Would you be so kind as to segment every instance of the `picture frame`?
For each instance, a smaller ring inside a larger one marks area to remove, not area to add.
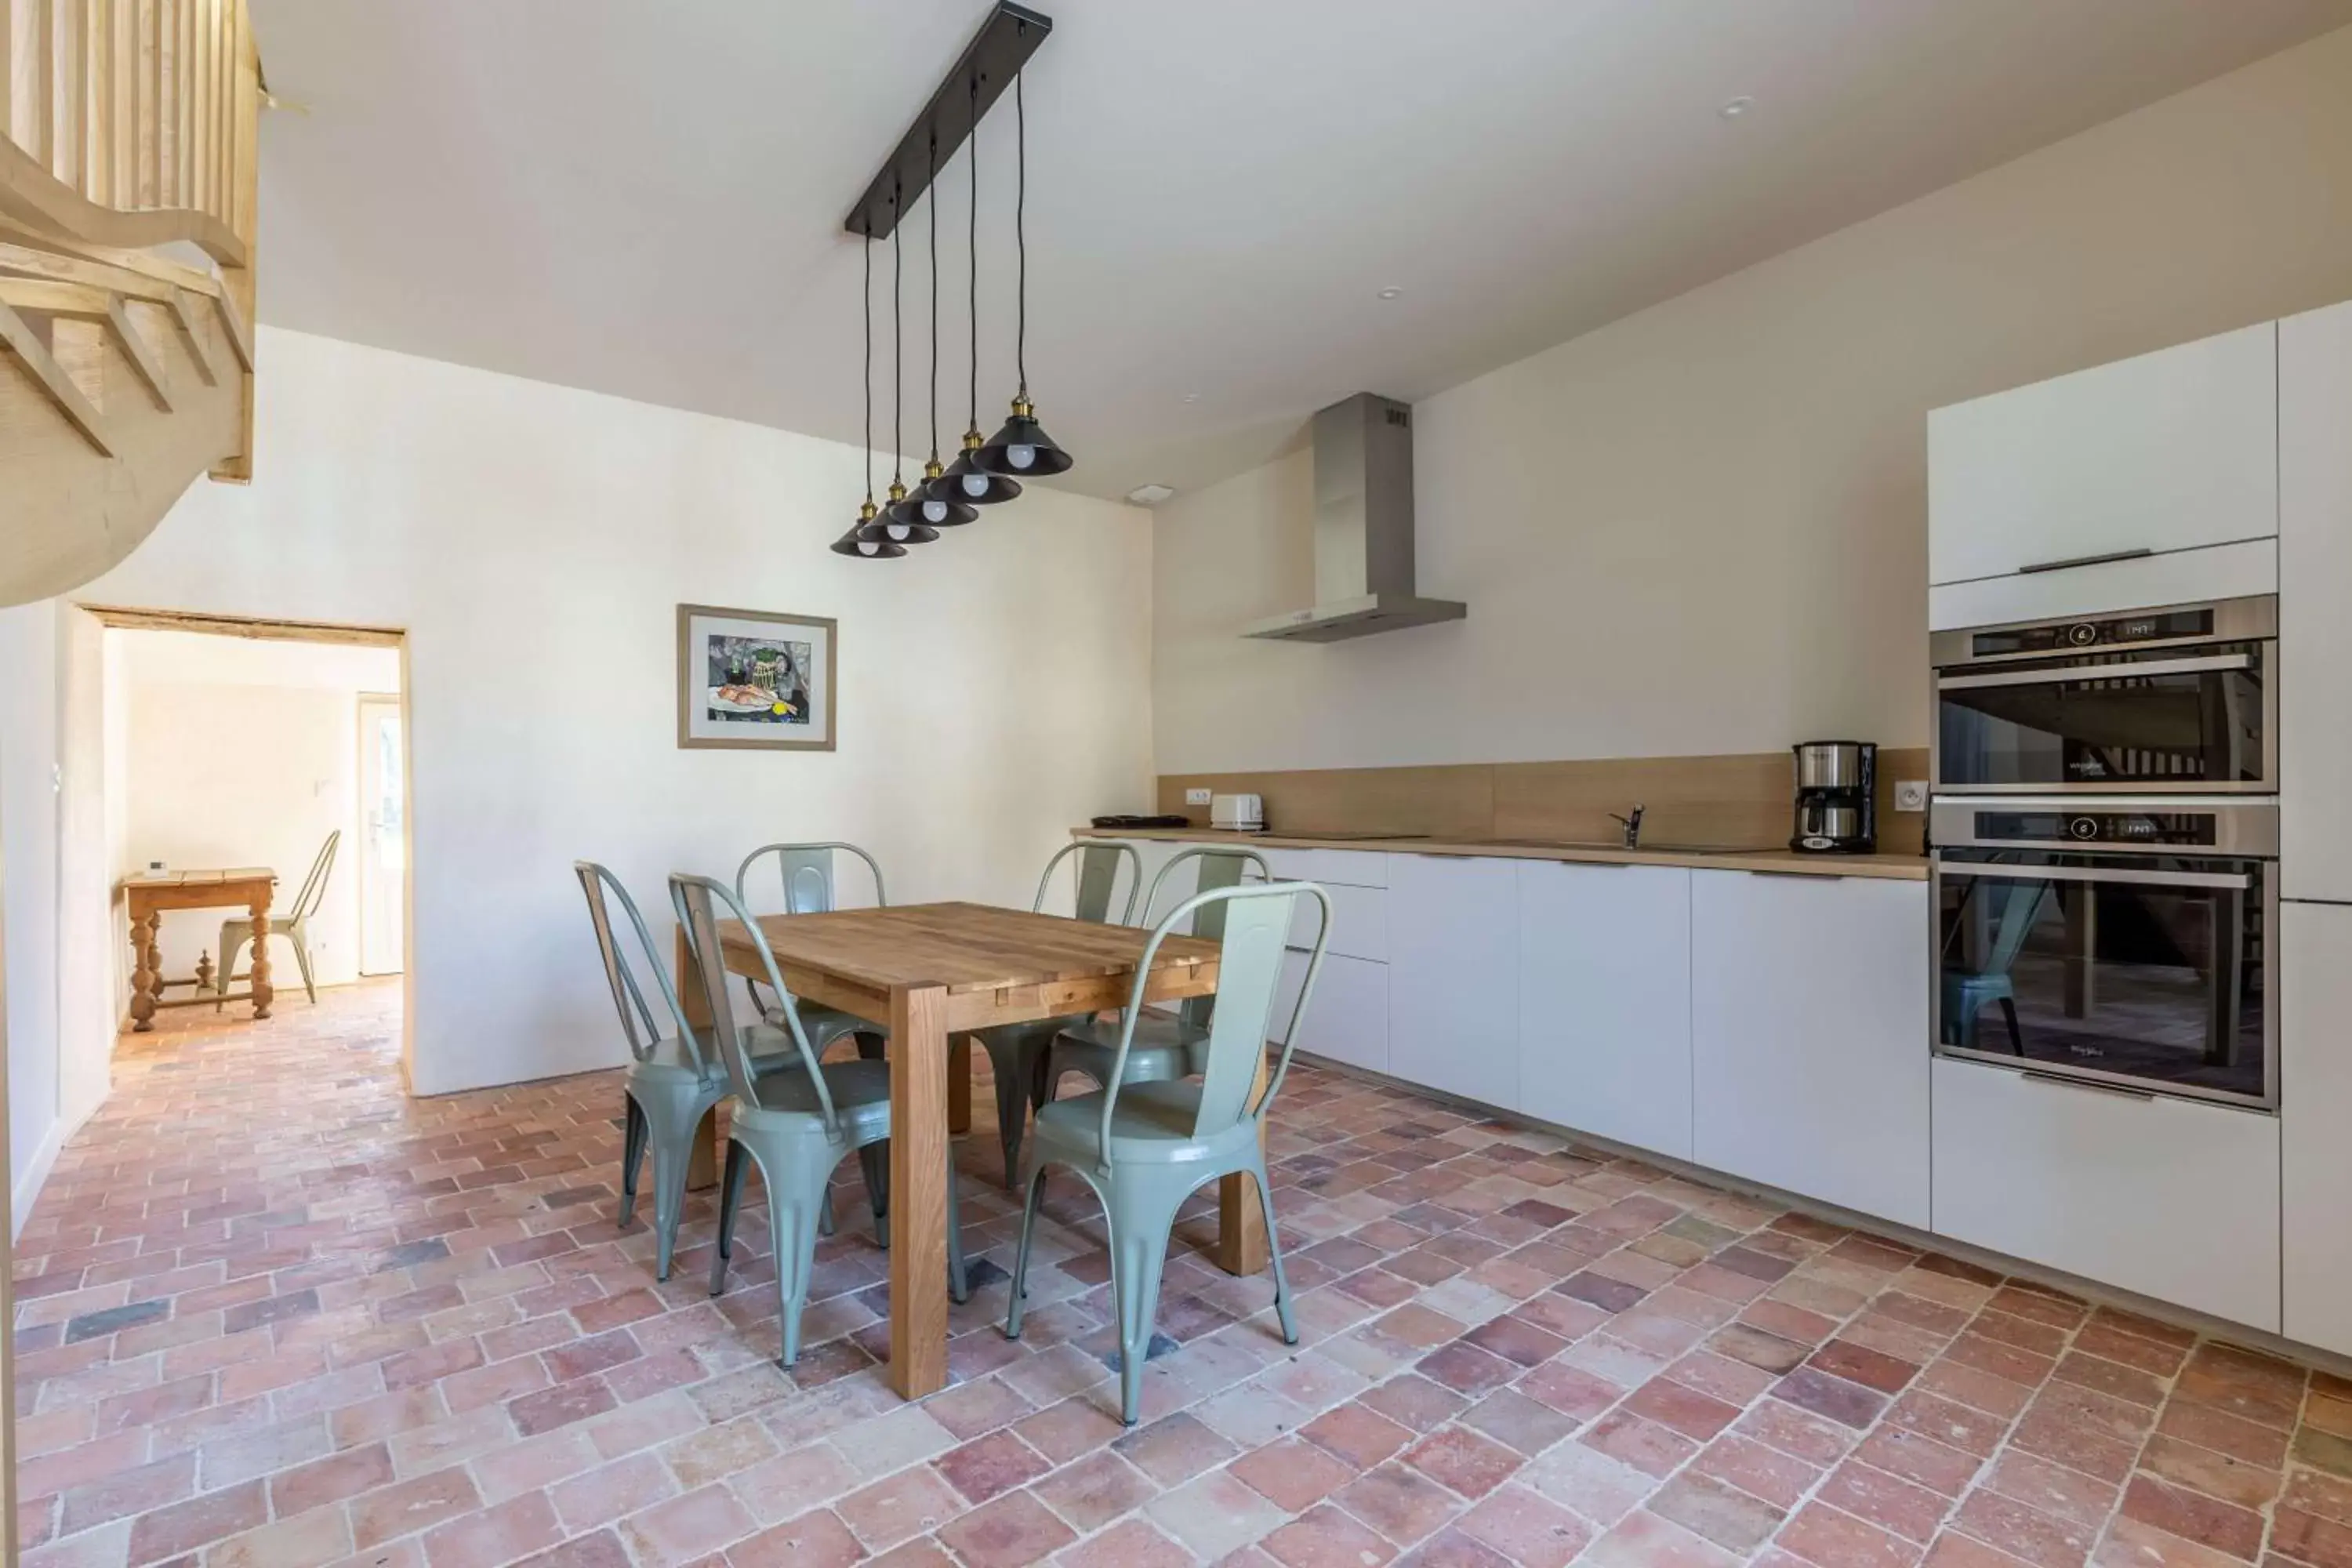
[[[751,749],[829,752],[835,750],[837,682],[837,623],[832,618],[681,603],[677,607],[677,746],[682,749]]]

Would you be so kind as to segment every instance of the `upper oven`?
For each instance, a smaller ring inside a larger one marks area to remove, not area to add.
[[[2021,623],[1935,633],[1931,640],[1937,712],[1931,742],[1933,783],[1937,793],[2165,792],[2276,792],[2276,597],[2266,595],[2100,616]]]

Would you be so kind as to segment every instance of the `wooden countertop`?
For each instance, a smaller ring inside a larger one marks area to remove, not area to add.
[[[1340,837],[1322,838],[1310,834],[1241,833],[1196,827],[1113,831],[1088,827],[1073,830],[1076,837],[1205,843],[1227,843],[1276,847],[1544,859],[1586,863],[1651,865],[1795,875],[1926,880],[1929,864],[1924,857],[1897,855],[1800,854],[1778,847],[1715,851],[1612,847],[1518,839]]]

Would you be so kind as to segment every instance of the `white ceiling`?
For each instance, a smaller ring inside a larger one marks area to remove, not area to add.
[[[1042,0],[1056,27],[1028,71],[1032,384],[1046,426],[1079,459],[1065,484],[1110,496],[1149,480],[1193,487],[1260,459],[1296,437],[1312,409],[1360,388],[1415,399],[2352,19],[2352,0]],[[852,441],[859,439],[858,246],[840,220],[980,21],[984,0],[255,0],[271,88],[312,110],[266,118],[261,317],[290,328]],[[1011,386],[1011,100],[983,125],[982,427],[1001,422]],[[963,288],[964,168],[955,165],[941,214],[944,289],[952,306]],[[964,424],[962,311],[953,308],[942,374],[943,444]],[[909,329],[927,307],[921,208],[907,229]],[[919,332],[909,332],[909,375],[926,372]],[[908,447],[928,445],[920,413],[909,409]],[[1717,110],[1742,94],[1756,106],[1736,121]]]

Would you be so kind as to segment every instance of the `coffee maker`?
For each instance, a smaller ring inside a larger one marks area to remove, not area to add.
[[[1790,848],[1800,853],[1872,853],[1875,847],[1874,784],[1876,749],[1874,743],[1852,742],[1812,742],[1793,746],[1795,788],[1793,829]]]

